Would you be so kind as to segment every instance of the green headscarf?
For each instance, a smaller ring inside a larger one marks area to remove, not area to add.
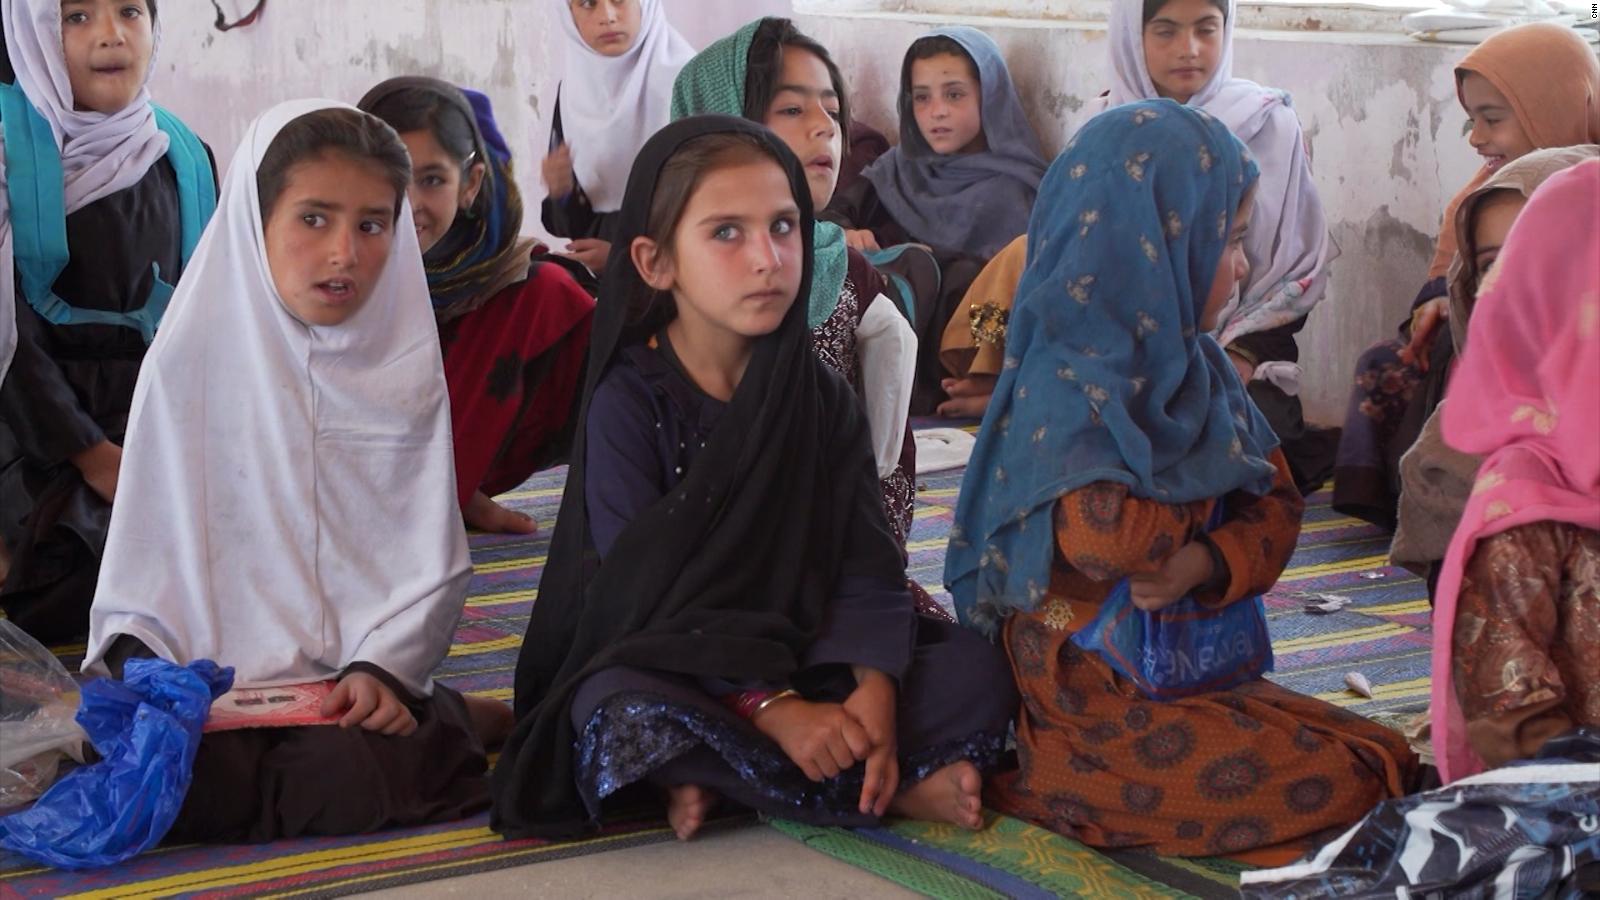
[[[683,67],[674,83],[671,104],[672,120],[700,114],[719,114],[744,117],[745,93],[749,54],[756,32],[767,19],[756,19],[732,34],[710,45]],[[808,327],[815,329],[828,319],[837,307],[848,269],[848,250],[843,230],[838,225],[818,220],[814,226],[814,255],[812,287],[808,305]]]

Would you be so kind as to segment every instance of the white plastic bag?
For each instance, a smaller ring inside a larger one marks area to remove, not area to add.
[[[0,809],[12,808],[35,799],[54,782],[62,756],[70,756],[81,763],[86,736],[75,720],[79,697],[77,686],[62,664],[47,649],[9,621],[0,619]]]

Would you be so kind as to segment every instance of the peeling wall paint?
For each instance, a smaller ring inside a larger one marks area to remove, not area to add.
[[[1288,90],[1313,150],[1314,166],[1333,234],[1343,250],[1333,269],[1329,293],[1299,337],[1306,382],[1304,398],[1312,418],[1333,424],[1342,418],[1354,361],[1367,346],[1392,335],[1424,280],[1444,205],[1476,169],[1476,157],[1461,135],[1462,112],[1455,96],[1453,66],[1468,48],[1417,43],[1387,35],[1243,31],[1237,36],[1236,75]],[[1054,153],[1097,110],[1096,98],[1107,88],[1108,52],[1104,26],[1074,21],[871,13],[801,13],[800,26],[830,48],[851,81],[852,103],[858,117],[893,136],[897,134],[894,100],[902,51],[926,28],[957,20],[984,28],[1001,44],[1032,122],[1048,150]]]

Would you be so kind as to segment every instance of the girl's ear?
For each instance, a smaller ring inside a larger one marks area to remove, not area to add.
[[[675,273],[670,254],[663,251],[659,244],[653,239],[645,236],[635,237],[630,247],[630,254],[632,261],[642,280],[651,288],[660,291],[672,290],[675,280]]]
[[[464,210],[470,209],[474,205],[483,185],[486,174],[486,164],[481,161],[470,166],[462,183],[459,207]]]

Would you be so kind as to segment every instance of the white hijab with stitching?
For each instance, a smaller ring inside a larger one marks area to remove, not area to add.
[[[447,653],[472,574],[456,497],[449,410],[438,335],[408,204],[395,224],[390,254],[365,306],[339,327],[307,326],[284,306],[269,272],[255,173],[277,132],[305,112],[345,105],[311,99],[275,106],[249,127],[224,183],[218,208],[188,267],[138,376],[111,526],[92,612],[86,671],[100,662],[116,634],[135,636],[165,659],[184,664],[203,657],[235,668],[239,687],[330,680],[358,660],[382,667],[415,693],[431,692],[431,673]]]
[[[1283,326],[1309,313],[1326,291],[1329,264],[1340,254],[1329,233],[1323,208],[1313,179],[1309,151],[1286,92],[1232,76],[1237,0],[1228,0],[1222,52],[1213,76],[1187,103],[1220,119],[1247,147],[1261,169],[1245,249],[1253,270],[1238,294],[1220,316],[1218,338],[1224,347],[1240,336]],[[1160,97],[1146,67],[1143,43],[1143,4],[1138,0],[1112,0],[1109,27],[1113,79],[1107,106]]]
[[[679,71],[695,54],[693,47],[668,22],[661,0],[640,0],[640,27],[633,44],[621,57],[606,57],[585,43],[574,21],[567,0],[557,0],[554,14],[566,39],[564,72],[559,91],[563,133],[571,149],[575,176],[596,212],[610,212],[620,209],[633,161],[646,140],[669,122],[672,87]]]

